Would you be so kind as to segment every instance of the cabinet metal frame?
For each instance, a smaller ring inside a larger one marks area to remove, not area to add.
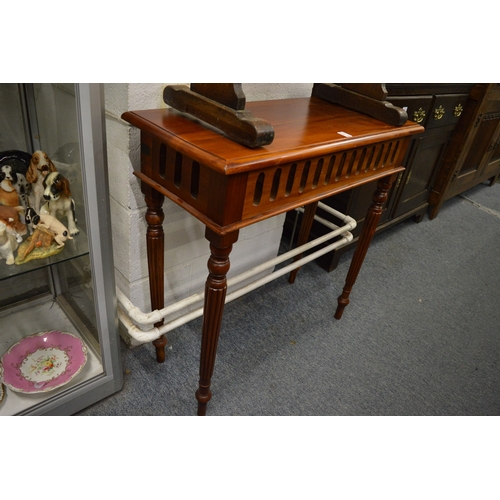
[[[82,179],[85,201],[85,211],[94,296],[94,303],[100,348],[100,355],[103,366],[103,373],[70,388],[19,414],[24,415],[71,415],[120,390],[123,383],[118,326],[111,231],[108,171],[107,166],[104,102],[104,89],[102,84],[79,83],[75,85],[78,130],[82,170]],[[71,315],[70,307],[66,305],[68,315]]]

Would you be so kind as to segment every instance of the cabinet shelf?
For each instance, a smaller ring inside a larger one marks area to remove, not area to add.
[[[5,389],[6,393],[5,401],[0,404],[0,415],[17,415],[36,412],[42,410],[45,402],[49,399],[56,399],[61,395],[84,383],[88,382],[104,374],[102,359],[93,336],[77,319],[73,319],[68,313],[68,305],[62,298],[55,299],[49,294],[35,300],[26,301],[14,308],[5,309],[0,312],[0,322],[2,326],[2,333],[0,339],[0,357],[4,354],[12,345],[29,335],[40,332],[52,330],[56,324],[59,330],[73,333],[81,340],[87,349],[87,361],[81,372],[67,384],[53,391],[30,394],[26,394]]]
[[[78,235],[74,236],[73,240],[67,240],[64,247],[60,253],[46,258],[33,260],[19,265],[15,264],[6,266],[5,262],[0,262],[0,281],[6,280],[41,269],[55,265],[73,259],[89,255],[88,237],[82,230]]]

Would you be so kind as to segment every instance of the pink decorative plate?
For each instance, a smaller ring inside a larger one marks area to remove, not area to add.
[[[87,359],[87,349],[79,338],[69,333],[53,330],[54,331],[41,332],[25,338],[13,345],[3,356],[0,361],[0,375],[3,379],[4,384],[13,391],[27,393],[35,393],[51,391],[66,384],[80,372],[86,363]]]

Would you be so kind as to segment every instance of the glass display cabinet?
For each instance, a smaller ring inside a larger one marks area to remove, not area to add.
[[[0,415],[70,415],[119,390],[122,383],[109,206],[105,132],[103,86],[98,84],[0,84],[0,270]],[[76,229],[71,221],[74,213]]]

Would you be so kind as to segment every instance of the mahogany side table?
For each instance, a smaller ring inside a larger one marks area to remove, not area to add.
[[[253,149],[236,143],[207,125],[173,109],[161,109],[125,112],[121,117],[141,130],[141,170],[134,173],[140,180],[147,207],[147,252],[152,309],[162,309],[164,305],[164,262],[163,203],[166,196],[204,223],[211,253],[208,263],[208,276],[205,289],[200,364],[199,388],[196,392],[198,415],[205,415],[207,404],[212,395],[210,388],[214,367],[226,293],[226,275],[229,269],[229,255],[241,228],[276,215],[302,206],[306,207],[301,233],[307,237],[318,200],[378,179],[378,184],[353,256],[334,317],[340,319],[363,262],[392,183],[399,172],[411,135],[423,132],[423,127],[409,121],[397,127],[315,97],[247,103],[247,109],[273,126],[276,136],[271,144]],[[166,336],[154,341],[158,362],[165,361]]]

